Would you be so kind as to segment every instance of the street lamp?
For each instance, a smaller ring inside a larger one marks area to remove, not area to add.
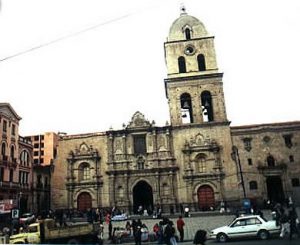
[[[232,151],[231,156],[232,158],[238,166],[239,170],[239,172],[241,180],[241,184],[243,189],[243,194],[245,200],[246,198],[246,194],[244,181],[242,169],[241,165],[240,160],[238,149],[236,146],[232,146]]]

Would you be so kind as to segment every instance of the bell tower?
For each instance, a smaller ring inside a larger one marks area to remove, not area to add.
[[[168,99],[170,115],[170,119],[172,126],[177,126],[185,124],[200,124],[214,122],[228,122],[226,114],[222,82],[223,73],[220,73],[218,70],[214,45],[214,37],[209,35],[204,26],[198,19],[187,14],[184,7],[182,7],[180,17],[174,21],[170,28],[167,40],[164,44],[165,54],[165,58],[168,76],[165,80],[166,95]]]

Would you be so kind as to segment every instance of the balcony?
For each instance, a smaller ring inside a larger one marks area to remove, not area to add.
[[[18,189],[20,188],[20,184],[16,182],[2,181],[0,181],[0,188],[14,189]]]

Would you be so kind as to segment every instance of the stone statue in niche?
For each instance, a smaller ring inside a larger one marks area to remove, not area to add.
[[[166,141],[164,136],[159,136],[158,141],[158,150],[161,151],[166,151]]]
[[[122,154],[123,152],[123,148],[122,143],[120,139],[117,139],[115,146],[115,154]]]

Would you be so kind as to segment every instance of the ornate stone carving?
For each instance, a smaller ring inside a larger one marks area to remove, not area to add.
[[[145,127],[150,127],[151,125],[149,121],[145,119],[144,115],[141,112],[137,111],[133,116],[130,123],[128,124],[128,128]]]

